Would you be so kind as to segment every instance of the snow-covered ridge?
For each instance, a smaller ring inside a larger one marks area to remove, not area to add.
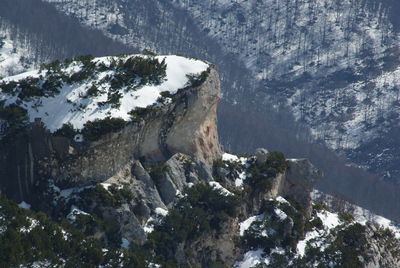
[[[130,117],[129,112],[138,107],[146,107],[150,105],[163,105],[158,101],[163,91],[173,94],[190,83],[188,76],[201,74],[209,68],[209,64],[203,61],[176,56],[161,56],[129,55],[127,56],[95,58],[85,64],[94,65],[94,73],[78,81],[71,79],[75,74],[75,78],[81,74],[86,75],[87,67],[83,62],[75,61],[61,64],[61,69],[54,74],[58,66],[45,70],[37,70],[6,78],[0,81],[0,101],[5,101],[4,105],[7,106],[16,103],[21,107],[28,111],[28,115],[31,122],[36,118],[40,118],[49,130],[53,132],[66,123],[71,123],[76,129],[82,129],[85,123],[97,119],[103,119],[107,117],[117,117],[129,121]],[[156,79],[154,83],[151,79],[151,74],[145,79],[134,73],[122,72],[123,78],[131,82],[121,81],[121,73],[117,73],[115,66],[120,62],[124,63],[131,59],[138,58],[156,60],[160,63],[159,69],[166,65],[165,73]],[[14,80],[19,87],[20,82],[27,79],[33,79],[40,89],[42,96],[30,96],[21,98],[21,89],[17,88],[14,92],[6,92],[4,85],[8,84]],[[51,93],[44,93],[46,82],[51,82],[54,86]],[[65,82],[62,77],[68,77],[72,82]],[[170,101],[169,97],[164,99],[165,103]],[[110,101],[116,98],[117,104]]]

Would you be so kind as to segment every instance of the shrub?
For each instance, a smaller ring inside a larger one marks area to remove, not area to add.
[[[163,164],[159,164],[152,167],[149,173],[154,182],[158,185],[164,178],[165,174],[168,170],[168,166],[165,165],[165,163],[161,163]]]
[[[118,92],[109,92],[107,101],[103,102],[100,102],[99,105],[101,106],[109,104],[111,105],[111,107],[116,109],[120,107],[120,99],[122,98],[122,94]]]
[[[94,56],[90,55],[83,55],[81,56],[77,56],[72,60],[80,62],[86,67],[90,66],[94,66],[94,63],[92,62],[94,58]]]
[[[59,89],[61,88],[62,84],[62,78],[61,76],[53,75],[49,75],[43,84],[42,87],[45,92],[55,93],[59,93]]]
[[[27,111],[15,104],[12,104],[8,106],[4,107],[4,103],[0,102],[0,119],[6,121],[6,126],[5,130],[3,134],[5,137],[1,141],[5,143],[9,141],[14,140],[19,137],[25,133],[25,128],[29,121],[29,119]]]
[[[9,81],[11,82],[1,82],[0,87],[1,90],[5,93],[14,95],[15,93],[15,89],[18,85],[18,83],[14,81]]]
[[[287,164],[286,159],[283,153],[279,152],[272,152],[268,154],[266,162],[259,167],[254,161],[249,169],[251,176],[247,178],[247,182],[252,185],[257,187],[255,189],[259,188],[259,189],[263,190],[267,189],[271,187],[271,179],[275,177],[279,174],[284,172],[287,168]]]
[[[106,134],[119,131],[125,127],[126,122],[121,118],[114,118],[108,117],[104,119],[97,119],[93,121],[89,121],[85,123],[83,130],[82,128],[82,133],[86,139],[90,141],[94,141],[98,140],[102,136]]]
[[[61,136],[66,137],[70,139],[74,138],[74,137],[77,133],[77,131],[73,126],[71,123],[65,123],[67,124],[63,124],[61,128],[54,132],[54,135],[57,136]]]
[[[47,64],[41,64],[40,67],[40,72],[44,71],[45,69],[47,72],[47,74],[56,73],[60,73],[61,71],[61,62],[58,60],[57,60]]]
[[[153,106],[154,105],[150,105],[144,108],[140,107],[137,107],[129,112],[128,113],[130,116],[132,121],[135,122],[139,122],[148,114],[157,110],[157,107]]]
[[[267,159],[265,166],[266,171],[269,177],[270,176],[275,176],[279,173],[283,173],[287,168],[287,164],[286,159],[283,153],[281,152],[272,152],[268,154]]]
[[[354,221],[354,216],[348,213],[343,212],[339,212],[338,215],[340,220],[347,222],[351,222]]]
[[[74,73],[67,79],[65,80],[70,84],[77,83],[85,80],[89,78],[93,73],[92,71],[88,70],[83,68],[83,69],[79,71]]]
[[[145,55],[152,56],[157,56],[157,54],[147,49],[145,49],[141,52]]]
[[[209,75],[210,70],[206,70],[208,71],[204,71],[199,75],[193,75],[191,74],[187,75],[188,81],[188,86],[196,87],[201,85],[205,82]]]
[[[43,90],[38,86],[39,80],[40,79],[36,78],[29,77],[19,81],[19,85],[18,87],[20,90],[18,97],[23,100],[28,99],[32,97],[39,96],[39,97],[44,95],[44,94]]]
[[[87,96],[95,97],[98,96],[99,92],[98,88],[94,85],[92,85],[87,91]]]
[[[160,224],[156,225],[154,231],[149,235],[147,247],[154,249],[155,253],[160,256],[162,263],[170,259],[174,259],[176,249],[178,244],[184,241],[188,243],[198,238],[203,234],[212,231],[220,231],[222,222],[226,221],[230,217],[236,216],[236,208],[239,203],[238,199],[234,196],[224,196],[219,189],[215,189],[208,185],[198,184],[184,191],[184,196],[169,213]]]

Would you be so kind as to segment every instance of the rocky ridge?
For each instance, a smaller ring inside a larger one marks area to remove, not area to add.
[[[216,111],[220,97],[219,78],[214,66],[208,64],[195,75],[189,73],[182,82],[184,87],[173,89],[167,94],[159,88],[156,102],[145,108],[132,110],[130,121],[99,115],[98,120],[79,122],[49,131],[46,120],[29,121],[31,113],[43,111],[50,107],[39,106],[32,112],[29,108],[40,99],[53,98],[65,90],[81,90],[88,94],[79,94],[72,102],[92,101],[97,107],[87,106],[94,111],[100,106],[113,112],[118,102],[104,103],[111,94],[120,93],[122,101],[130,91],[153,90],[174,77],[168,77],[168,59],[164,78],[164,59],[151,56],[121,56],[116,63],[90,58],[81,58],[77,61],[51,64],[38,80],[24,76],[22,80],[7,77],[2,85],[2,93],[12,97],[3,101],[1,113],[3,124],[2,162],[5,181],[1,192],[21,202],[21,207],[45,212],[51,220],[42,214],[18,209],[5,199],[0,199],[0,252],[8,252],[9,246],[34,248],[26,254],[15,249],[12,254],[0,254],[0,264],[23,265],[38,265],[56,267],[68,267],[89,263],[102,267],[235,267],[244,268],[263,265],[267,267],[299,267],[331,264],[344,266],[365,267],[385,262],[389,266],[398,264],[398,240],[391,231],[367,222],[362,224],[354,220],[350,214],[339,215],[320,205],[313,203],[310,194],[314,186],[322,177],[322,173],[306,159],[286,159],[282,153],[258,149],[253,156],[237,156],[223,152],[219,145],[216,124]],[[139,75],[131,68],[138,62],[153,70],[149,73]],[[112,73],[110,80],[92,80],[100,76],[98,68]],[[93,90],[92,81],[99,87],[96,98],[87,97]],[[45,86],[50,81],[62,83],[51,90]],[[55,71],[65,63],[73,72]],[[70,110],[80,116],[86,112],[83,107]],[[151,86],[141,83],[146,76]],[[85,76],[76,82],[76,74]],[[114,78],[121,82],[115,86]],[[194,59],[191,64],[199,64]]]
[[[240,105],[243,110],[256,106],[256,111],[279,113],[290,111],[298,123],[306,125],[310,131],[309,135],[300,132],[296,134],[314,142],[325,144],[337,153],[346,157],[347,161],[395,183],[398,172],[396,165],[398,157],[390,148],[399,146],[393,137],[398,133],[396,121],[398,112],[397,99],[399,84],[397,80],[399,51],[396,27],[391,16],[397,4],[380,1],[345,0],[339,3],[322,0],[312,1],[201,1],[168,1],[164,3],[152,2],[145,5],[128,3],[120,1],[111,4],[106,1],[73,0],[69,2],[46,0],[59,10],[78,19],[85,25],[102,30],[107,35],[127,44],[141,48],[150,48],[156,51],[176,51],[194,54],[218,60],[224,63],[234,61],[216,56],[212,52],[219,50],[224,54],[233,55],[240,59],[237,63],[245,66],[253,78],[249,79],[242,73],[243,86],[228,85],[224,91],[226,101]],[[169,34],[174,34],[177,28],[184,32],[177,39],[175,46],[157,41]],[[147,30],[150,19],[159,20],[162,32]],[[196,40],[187,29],[202,35],[211,48]],[[234,69],[232,64],[227,67],[223,76],[235,78]],[[224,138],[224,144],[235,143],[227,132]],[[185,46],[186,42],[199,44],[189,48]],[[158,10],[153,14],[148,14],[145,9]],[[247,92],[250,88],[252,93],[249,98]],[[274,107],[267,111],[263,106]],[[261,146],[254,141],[254,146]],[[108,16],[111,12],[116,16]]]
[[[119,172],[129,163],[137,159],[145,158],[147,162],[165,161],[175,153],[180,152],[189,154],[205,165],[211,166],[213,160],[221,154],[216,127],[216,110],[220,97],[219,79],[216,70],[211,66],[203,72],[204,78],[193,78],[191,83],[183,71],[181,80],[175,81],[179,76],[170,74],[180,70],[173,70],[175,59],[167,60],[166,79],[158,87],[134,84],[115,89],[112,84],[117,78],[112,78],[112,67],[88,58],[81,68],[78,60],[68,64],[65,70],[76,69],[70,73],[56,73],[53,68],[60,68],[56,62],[56,67],[52,66],[46,71],[33,72],[6,79],[2,84],[3,114],[3,140],[9,140],[6,135],[11,136],[16,115],[11,112],[12,106],[22,113],[21,125],[28,126],[20,133],[27,133],[9,143],[3,144],[3,171],[5,177],[15,177],[18,183],[16,191],[21,197],[28,193],[38,178],[46,178],[55,180],[60,183],[80,185],[103,181]],[[89,122],[97,122],[102,121],[96,126],[87,131],[78,129]],[[62,82],[84,73],[83,81]],[[96,68],[109,68],[107,76],[101,80],[105,71],[96,74]],[[122,124],[117,128],[102,132],[101,129],[107,129],[107,124]],[[64,125],[58,130],[64,120],[70,120],[75,125]],[[186,64],[184,58],[176,57],[177,64]],[[112,119],[120,115],[128,119],[128,124],[121,119]],[[110,96],[117,96],[117,102],[110,103]],[[54,85],[53,92],[47,93],[49,85]],[[129,60],[123,57],[121,63],[128,64]],[[161,97],[159,90],[165,93],[169,97]],[[18,152],[14,152],[15,145],[22,149]],[[135,105],[143,106],[148,104],[147,108],[140,107],[135,110]],[[95,66],[92,75],[88,66]],[[137,92],[135,97],[130,91]],[[29,118],[35,122],[28,123]],[[35,117],[43,115],[43,119]],[[31,95],[25,95],[32,91]],[[203,67],[207,64],[201,63]]]

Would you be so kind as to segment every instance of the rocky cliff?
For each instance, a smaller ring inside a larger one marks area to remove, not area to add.
[[[4,198],[0,197],[0,265],[13,267],[38,265],[53,267],[74,267],[85,264],[94,264],[98,267],[229,267],[247,268],[262,266],[271,267],[306,267],[333,264],[339,267],[373,267],[377,263],[398,266],[398,228],[385,229],[387,225],[354,219],[352,215],[332,213],[328,208],[312,202],[310,193],[323,174],[306,159],[286,159],[283,153],[257,149],[254,155],[238,156],[223,152],[218,141],[216,111],[220,97],[220,84],[218,74],[213,65],[197,60],[174,56],[134,55],[101,58],[85,57],[45,65],[41,70],[1,80],[1,164],[2,192],[20,203],[25,210],[18,209]],[[27,208],[47,213],[35,213]]]
[[[396,188],[366,174],[363,169],[395,183],[398,170],[397,107],[398,83],[397,78],[398,68],[398,20],[396,15],[399,5],[395,1],[355,0],[336,2],[320,0],[314,1],[198,1],[134,1],[76,0],[70,1],[46,0],[60,11],[77,19],[84,25],[98,29],[114,39],[141,50],[146,48],[160,53],[177,53],[195,56],[218,64],[221,73],[223,98],[219,111],[219,124],[220,140],[228,150],[243,153],[251,153],[258,147],[265,147],[284,152],[291,157],[307,157],[323,169],[327,177],[318,187],[331,193],[339,193],[356,203],[392,219],[398,219],[398,201]],[[152,27],[155,20],[159,27]]]
[[[72,136],[66,137],[65,133],[56,131],[59,126],[53,126],[58,121],[62,121],[65,114],[72,113],[71,117],[76,127],[88,121],[86,114],[95,120],[109,116],[119,110],[108,104],[92,108],[90,104],[83,108],[82,103],[69,105],[68,96],[76,94],[72,92],[65,93],[63,89],[69,85],[61,86],[61,94],[53,96],[46,96],[43,101],[41,94],[23,100],[21,107],[26,110],[32,122],[28,123],[21,136],[9,143],[2,143],[2,177],[10,179],[3,182],[4,190],[26,199],[36,181],[51,179],[61,184],[78,186],[107,180],[120,172],[130,163],[141,158],[148,165],[167,160],[176,153],[180,152],[192,156],[198,164],[210,169],[214,160],[221,156],[221,149],[218,141],[216,111],[221,96],[218,73],[211,65],[204,71],[202,80],[185,83],[188,79],[183,71],[183,88],[172,88],[168,85],[164,86],[167,90],[176,91],[164,100],[157,99],[157,95],[154,97],[155,107],[150,99],[148,110],[141,108],[140,115],[134,113],[132,121],[126,113],[127,122],[119,130],[109,131],[92,140],[75,130]],[[16,86],[16,91],[8,95],[5,89],[6,85],[14,84],[12,78],[3,83],[3,111],[13,105],[11,97],[21,89]],[[67,102],[64,116],[56,109],[62,109],[60,105],[49,109],[52,104],[42,104],[52,98],[59,102]],[[78,89],[83,84],[94,84],[97,79],[93,78],[74,85]],[[135,109],[134,100],[140,100],[138,94],[133,101],[128,99],[127,109]],[[11,129],[9,121],[3,116],[4,133]],[[40,83],[45,84],[53,77],[47,76]],[[78,102],[82,101],[83,92],[79,92]],[[23,79],[19,76],[15,78],[20,84]],[[166,84],[173,79],[167,75]],[[97,94],[92,101],[96,104]],[[122,106],[126,99],[121,98]],[[85,96],[82,102],[88,102]],[[166,102],[157,104],[157,100]],[[6,135],[2,140],[8,140]],[[77,73],[72,72],[70,77]],[[28,79],[32,78],[28,73]],[[104,112],[108,105],[108,111]],[[36,117],[41,115],[45,118]],[[121,91],[126,93],[127,89]]]

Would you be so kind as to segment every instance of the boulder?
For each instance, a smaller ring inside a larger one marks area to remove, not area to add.
[[[256,160],[256,164],[260,166],[261,165],[265,163],[267,159],[269,153],[267,149],[263,148],[258,148],[257,150],[256,148],[255,154]]]

